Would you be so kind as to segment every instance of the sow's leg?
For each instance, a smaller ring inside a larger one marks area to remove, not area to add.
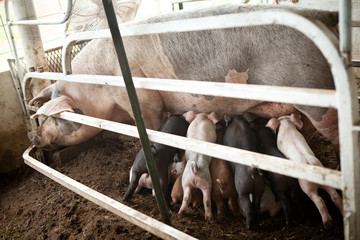
[[[325,108],[305,106],[295,106],[307,116],[315,128],[325,137],[334,144],[336,155],[339,160],[339,138],[338,123],[338,119],[337,110],[333,108]]]

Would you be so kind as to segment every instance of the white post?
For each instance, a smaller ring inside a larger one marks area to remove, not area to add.
[[[27,70],[32,67],[36,68],[42,66],[45,71],[48,71],[48,67],[45,59],[44,50],[40,33],[39,27],[36,25],[25,25],[23,26],[18,26],[19,35],[20,37],[23,50],[26,67],[26,71]],[[12,2],[15,16],[17,20],[29,20],[36,19],[36,15],[34,7],[32,0],[13,0]],[[33,96],[35,95],[45,87],[51,84],[50,80],[47,80],[41,83],[41,87],[35,87],[32,92]]]

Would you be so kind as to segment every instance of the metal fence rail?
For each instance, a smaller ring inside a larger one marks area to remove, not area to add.
[[[45,165],[30,156],[30,152],[34,148],[30,147],[24,152],[23,156],[25,163],[51,179],[87,199],[132,223],[164,239],[187,239],[191,240],[196,239],[174,228],[133,209],[88,187]]]

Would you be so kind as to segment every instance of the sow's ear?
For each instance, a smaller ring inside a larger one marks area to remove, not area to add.
[[[29,102],[29,105],[33,105],[38,102],[42,104],[50,100],[53,92],[56,87],[55,84],[52,84],[44,89]]]
[[[48,116],[66,111],[74,112],[70,97],[65,96],[60,96],[56,98],[51,100],[38,109],[36,113],[31,117],[34,118],[35,118],[41,115],[45,115]]]
[[[120,19],[117,19],[119,23],[122,23],[134,20],[138,10],[141,3],[141,0],[127,0],[129,1],[118,2],[120,3],[113,5],[118,7],[115,9],[117,16],[120,16]]]
[[[280,125],[280,121],[278,119],[274,118],[273,118],[271,119],[270,119],[266,125],[266,127],[267,127],[271,128],[275,133]]]
[[[301,115],[299,114],[293,114],[295,113],[291,114],[290,119],[290,120],[296,127],[296,128],[300,130],[303,126],[303,122],[301,120]]]

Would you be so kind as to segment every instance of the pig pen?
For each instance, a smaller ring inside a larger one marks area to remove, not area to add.
[[[70,208],[70,212],[67,212],[66,215],[71,216],[73,216],[72,212],[73,213],[79,207],[76,205],[71,205]],[[85,233],[83,233],[82,228],[78,228],[76,231],[83,234],[80,236],[89,236]],[[95,185],[91,182],[89,183],[85,185],[88,185],[96,189],[96,185]],[[50,222],[45,225],[50,227],[54,225],[53,221],[50,221]],[[64,173],[71,177],[76,178],[71,175],[71,171]],[[183,231],[187,233],[191,233],[192,232],[186,229],[185,230],[181,229]],[[234,237],[233,236],[231,232],[230,234],[224,236],[227,236],[230,238]],[[66,238],[66,235],[61,235],[57,238]],[[192,221],[190,224],[189,222],[185,224],[188,226],[194,226],[193,224],[191,225]],[[205,234],[200,233],[200,237],[201,239],[204,235]],[[77,217],[76,216],[71,219],[76,221]],[[31,223],[31,219],[29,222],[24,225],[28,225],[27,226]],[[200,224],[196,224],[198,225],[197,227],[195,224],[195,228],[199,228]],[[93,229],[94,227],[90,224],[89,228]],[[230,226],[230,229],[235,229],[234,226]],[[146,214],[152,216],[152,212]],[[203,222],[202,218],[199,218],[199,221]],[[74,171],[80,172],[82,172],[78,169]],[[40,204],[43,204],[47,201],[45,200]],[[151,205],[155,207],[152,209],[155,209],[156,204]],[[98,231],[101,232],[105,232],[102,229]],[[295,238],[292,236],[290,237],[284,237],[287,238]],[[72,169],[76,169],[76,167],[72,166]],[[49,196],[51,195],[47,196],[47,200],[51,197]],[[127,237],[129,237],[129,232],[127,232]],[[144,235],[140,236],[143,240],[144,236]],[[114,196],[111,194],[107,194],[105,195]],[[83,179],[85,177],[83,176],[79,178]],[[148,209],[149,208],[146,203],[146,208]],[[242,239],[247,237],[242,236],[241,239]],[[55,212],[54,216],[58,215]],[[12,230],[13,229],[10,225],[10,229]],[[106,175],[110,173],[106,172]],[[103,180],[102,180],[102,182],[107,182]],[[136,208],[136,205],[132,207]],[[97,224],[101,226],[101,223]],[[215,227],[211,227],[212,230]],[[332,237],[335,234],[331,234]],[[16,238],[19,235],[15,235]],[[91,235],[89,238],[93,238]],[[91,158],[94,159],[93,155]],[[210,237],[212,236],[208,237],[206,238],[212,238]],[[306,237],[301,237],[304,238],[308,238]],[[54,191],[54,187],[52,190]],[[66,204],[64,205],[62,206],[66,206]],[[117,229],[120,233],[119,229]],[[74,238],[78,238],[80,237],[76,237]],[[103,238],[105,237],[101,237],[99,238]],[[220,237],[216,237],[214,238],[218,238]],[[114,181],[112,180],[111,180],[109,181]],[[181,220],[178,221],[181,222]],[[325,238],[330,238],[328,237],[327,237]],[[338,238],[339,237],[335,238],[338,239]],[[220,232],[222,231],[221,229]],[[263,236],[262,239],[264,238]]]
[[[67,189],[31,168],[26,166],[15,175],[3,177],[0,181],[0,239],[157,239],[159,238],[115,215]],[[259,229],[255,231],[246,230],[245,217],[235,219],[228,210],[223,217],[218,217],[214,208],[214,223],[205,223],[203,206],[190,208],[188,213],[179,217],[177,213],[181,204],[176,204],[170,214],[171,226],[199,239],[344,239],[342,218],[327,198],[330,212],[334,218],[334,227],[329,230],[324,229],[318,211],[310,201],[304,201],[304,206],[297,206],[298,210],[305,214],[306,220],[293,226],[286,226],[285,221],[281,212],[274,217],[262,215]],[[62,173],[122,203],[122,198],[128,186],[130,168],[140,147],[139,139],[107,132],[103,132],[90,141],[83,145],[82,151],[75,159],[68,162],[50,160],[47,164]],[[130,202],[124,204],[158,220],[160,216],[156,201],[149,190],[144,189],[134,195]],[[337,168],[338,164],[332,145],[319,134],[316,134],[310,143],[311,148],[326,167]]]

